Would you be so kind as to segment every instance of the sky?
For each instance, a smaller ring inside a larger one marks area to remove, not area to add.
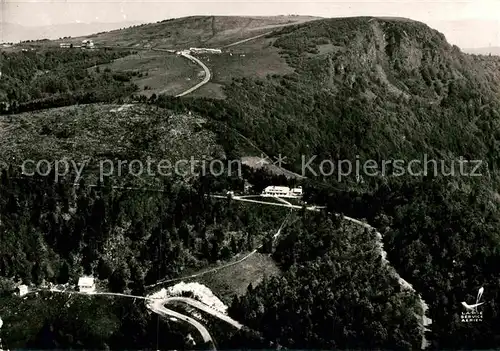
[[[57,24],[103,22],[107,23],[130,22],[155,22],[162,19],[194,15],[279,15],[296,14],[326,17],[369,16],[392,16],[405,17],[424,22],[445,34],[449,42],[465,48],[500,46],[500,0],[464,0],[460,1],[438,0],[416,1],[394,0],[383,1],[365,0],[336,1],[336,0],[323,1],[239,0],[212,1],[208,0],[187,1],[157,0],[130,0],[126,1],[110,0],[87,0],[83,1],[69,0],[64,1],[58,0],[1,0],[1,21],[28,26],[44,26]]]

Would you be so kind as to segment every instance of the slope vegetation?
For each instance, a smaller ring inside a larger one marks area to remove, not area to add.
[[[500,272],[495,268],[500,258],[500,212],[498,208],[500,125],[500,62],[499,58],[468,55],[448,43],[442,34],[419,22],[388,18],[363,17],[322,20],[283,28],[270,35],[281,54],[294,69],[293,73],[262,78],[248,77],[235,79],[225,88],[225,101],[192,100],[176,101],[163,96],[156,102],[162,106],[195,110],[220,122],[220,132],[231,146],[228,150],[248,151],[248,138],[259,149],[271,156],[286,156],[287,167],[302,174],[302,155],[306,161],[315,156],[304,174],[311,179],[306,189],[307,201],[325,203],[331,211],[344,213],[356,218],[365,218],[383,231],[389,259],[404,278],[409,281],[430,305],[429,315],[433,322],[430,340],[435,348],[498,348],[500,317],[498,305]],[[488,293],[484,309],[485,323],[469,324],[460,322],[461,301],[473,301],[474,295],[482,285]],[[336,162],[340,160],[360,161],[360,176]],[[328,167],[320,174],[319,166],[323,160],[332,161],[335,168]],[[367,160],[376,163],[376,171],[362,169]],[[421,168],[414,167],[414,172],[407,167],[412,160],[420,162]],[[252,301],[266,293],[248,292]],[[403,162],[403,174],[394,164],[395,159]],[[462,160],[481,160],[475,163],[459,166]],[[259,317],[251,316],[246,323],[259,323]],[[392,161],[383,171],[382,161]],[[300,345],[308,345],[302,334]],[[346,175],[339,179],[338,168]],[[291,339],[285,345],[296,345]]]
[[[169,156],[159,146],[177,145],[182,158],[204,150],[200,143],[216,140],[217,157],[260,156],[286,156],[286,167],[303,174],[302,160],[315,156],[305,174],[310,179],[303,183],[307,202],[326,204],[326,212],[338,212],[370,222],[382,232],[388,257],[403,278],[409,281],[428,303],[433,332],[428,338],[434,348],[500,348],[500,285],[500,213],[498,206],[500,146],[500,63],[499,58],[467,55],[448,43],[443,35],[420,23],[404,19],[363,17],[312,21],[296,25],[276,27],[279,23],[258,24],[251,36],[275,26],[273,33],[242,45],[250,50],[262,44],[280,64],[272,74],[225,74],[215,69],[217,84],[224,87],[224,101],[207,98],[137,97],[148,104],[142,116],[131,116],[115,138],[107,125],[114,117],[87,119],[87,127],[79,126],[79,117],[68,122],[96,138],[77,152],[105,156],[100,153],[125,145],[123,157],[144,156],[152,152]],[[346,225],[330,213],[306,216],[274,247],[266,236],[281,217],[278,213],[235,206],[230,200],[218,203],[207,199],[206,193],[242,187],[242,179],[201,177],[181,184],[174,177],[159,180],[164,192],[133,194],[108,189],[78,189],[43,178],[27,179],[12,171],[2,173],[0,188],[0,227],[6,238],[0,262],[0,275],[41,283],[44,279],[65,282],[82,273],[95,273],[115,290],[132,289],[140,294],[146,283],[180,276],[186,268],[197,269],[254,248],[263,241],[283,274],[266,280],[232,303],[232,315],[255,329],[247,335],[250,347],[416,349],[421,343],[417,296],[403,289],[381,264],[372,233]],[[250,33],[237,34],[242,21],[220,27],[216,17],[192,17],[95,36],[122,45],[182,46],[221,45]],[[12,157],[42,156],[48,142],[58,156],[63,154],[52,134],[59,138],[76,138],[64,126],[51,120],[45,125],[24,115],[2,120],[2,126],[17,122],[16,133],[1,146],[12,164]],[[156,107],[170,108],[177,115],[205,118],[208,131],[198,124],[189,125],[193,138],[164,138],[168,125]],[[468,324],[460,322],[461,301],[473,301],[478,287],[485,287],[484,322]],[[361,161],[360,175],[340,168],[347,175],[317,174],[324,159]],[[432,159],[429,174],[402,172],[392,163],[381,170],[382,161],[401,160],[405,163]],[[248,175],[256,190],[267,184],[282,184],[287,181],[255,172]],[[461,158],[482,161],[479,169],[458,169]],[[363,170],[363,163],[370,159],[378,165],[378,174]],[[200,127],[209,139],[196,138]],[[213,67],[225,65],[222,55]],[[127,110],[114,105],[115,113]]]
[[[251,17],[211,16],[193,16],[166,20],[160,22],[135,26],[121,30],[100,33],[85,37],[93,40],[97,45],[147,47],[168,48],[176,48],[181,49],[191,47],[220,47],[241,40],[265,33],[281,26],[305,22],[318,19],[314,17],[302,16]],[[74,38],[75,43],[84,38]]]

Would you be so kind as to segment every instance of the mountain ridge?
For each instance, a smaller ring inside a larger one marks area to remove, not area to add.
[[[142,24],[138,21],[129,21],[125,22],[110,23],[102,22],[80,23],[71,23],[51,25],[41,26],[26,26],[15,23],[7,22],[0,22],[0,43],[16,43],[20,41],[45,39],[54,40],[63,37],[68,37],[79,36],[91,34],[98,32],[105,31],[114,30],[135,25]]]
[[[470,54],[483,55],[491,55],[500,56],[500,46],[491,46],[493,47],[473,48],[469,48],[463,49],[463,51]]]

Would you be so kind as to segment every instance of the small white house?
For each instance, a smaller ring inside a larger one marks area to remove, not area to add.
[[[78,283],[78,288],[80,292],[89,293],[94,293],[96,289],[95,282],[93,277],[80,277]]]
[[[93,48],[94,46],[94,44],[92,40],[86,39],[82,41],[82,43],[81,47],[84,48]]]
[[[28,292],[28,286],[26,285],[20,285],[18,288],[19,293],[19,297],[20,295],[21,297],[27,294]]]
[[[302,197],[303,193],[302,192],[302,187],[298,186],[300,187],[295,188],[291,188],[290,191],[291,196],[298,197]]]

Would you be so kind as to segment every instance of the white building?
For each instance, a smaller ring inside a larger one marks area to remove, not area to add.
[[[80,292],[91,293],[95,292],[96,286],[95,287],[95,282],[93,277],[80,277],[78,283],[78,288]]]
[[[19,293],[19,297],[20,295],[21,297],[27,294],[28,292],[28,286],[26,285],[20,285],[18,288]]]
[[[195,53],[213,53],[218,54],[222,53],[222,50],[220,49],[201,48],[200,48],[190,48],[189,51]]]
[[[81,47],[84,48],[93,48],[94,46],[94,44],[92,40],[86,40],[88,39],[84,40],[83,39]]]
[[[60,43],[60,48],[69,48],[71,47],[71,43]]]
[[[291,196],[296,197],[302,197],[303,193],[302,191],[302,187],[300,186],[296,188],[292,188],[290,189],[291,191]]]
[[[297,198],[301,198],[302,196],[302,188],[300,187],[295,188],[291,188],[283,186],[269,186],[264,189],[264,190],[261,195],[264,196],[271,196]]]

